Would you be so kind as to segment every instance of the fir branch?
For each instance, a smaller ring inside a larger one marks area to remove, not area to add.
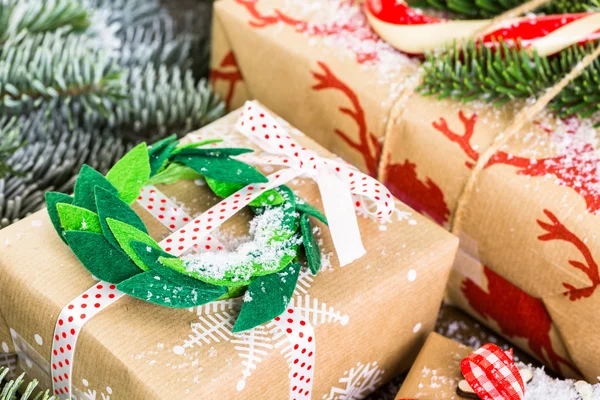
[[[84,162],[105,175],[113,164],[125,154],[132,144],[119,137],[119,133],[105,126],[99,126],[97,120],[90,117],[70,124],[65,117],[56,116],[50,119],[41,110],[30,114],[19,117],[15,125],[20,128],[19,141],[26,143],[7,160],[7,166],[19,174],[9,174],[0,180],[0,228],[8,225],[44,207],[44,192],[49,191],[58,191],[68,193],[72,191],[77,173]],[[0,121],[0,130],[5,128],[8,120]]]
[[[48,108],[53,108],[76,101],[81,103],[89,113],[97,112],[106,114],[113,104],[124,98],[124,88],[120,79],[120,69],[106,60],[105,55],[88,47],[81,36],[66,36],[59,32],[7,41],[0,56],[0,106],[10,114],[24,113],[44,105]]]
[[[208,52],[194,50],[199,42],[198,35],[187,30],[176,32],[174,22],[155,0],[81,0],[84,5],[93,9],[90,28],[80,34],[73,34],[71,30],[60,29],[56,32],[15,38],[0,50],[0,64],[9,55],[3,50],[13,48],[12,59],[20,62],[19,71],[29,71],[29,75],[23,74],[25,82],[33,75],[43,77],[44,90],[19,80],[10,82],[13,86],[0,85],[0,91],[7,91],[0,99],[1,106],[5,100],[19,103],[14,108],[0,107],[1,112],[17,117],[14,127],[19,129],[18,143],[26,143],[4,162],[13,171],[0,180],[0,227],[10,224],[43,207],[45,190],[71,192],[77,172],[84,162],[104,174],[132,145],[142,140],[151,140],[174,132],[182,135],[224,115],[224,105],[211,91],[204,80],[199,80],[189,66],[195,66],[194,55]],[[60,65],[70,72],[71,82],[64,93],[57,87],[50,66]],[[87,68],[107,79],[99,81],[88,80]],[[0,132],[8,131],[10,118],[0,120]],[[92,95],[102,100],[103,112],[98,112]],[[0,76],[18,65],[6,64],[0,70]],[[25,90],[35,90],[39,91],[35,99]],[[207,21],[205,16],[194,15],[197,28],[199,17]],[[45,96],[54,90],[59,96]],[[120,75],[110,75],[109,71],[119,71]],[[85,86],[86,81],[99,84]],[[29,44],[29,48],[22,49],[23,44]],[[35,52],[43,53],[33,58]],[[19,96],[25,91],[25,99]],[[51,37],[58,38],[54,44]]]
[[[494,17],[521,5],[529,0],[408,0],[411,6],[425,9],[429,8],[452,13],[457,17],[468,18],[487,18]],[[585,12],[598,6],[598,0],[583,0],[579,1],[565,0],[555,0],[541,8],[539,12],[547,14],[555,14]]]
[[[19,130],[16,126],[16,118],[12,118],[8,120],[6,116],[0,124],[0,178],[5,177],[8,173],[19,174],[8,166],[8,159],[22,144],[19,134]]]
[[[25,373],[21,374],[17,379],[4,382],[4,380],[10,371],[4,367],[0,367],[0,400],[58,400],[56,397],[49,395],[48,391],[39,393],[34,398],[32,393],[36,390],[38,383],[37,379],[32,381],[23,389],[21,388],[25,382]],[[23,391],[22,395],[18,396],[18,392]]]
[[[55,31],[61,28],[67,27],[75,31],[84,31],[90,24],[88,11],[78,0],[48,0],[41,2],[29,2],[14,0],[0,0],[0,42],[5,42],[10,38],[16,36],[25,31],[34,34]]]
[[[537,96],[554,85],[574,68],[585,56],[594,49],[594,43],[583,46],[573,46],[553,56],[542,57],[502,42],[492,48],[471,43],[463,49],[455,47],[443,55],[429,54],[424,65],[423,81],[418,90],[422,95],[436,95],[439,99],[450,98],[465,102],[480,100],[500,105],[514,99],[524,99]],[[599,108],[596,104],[600,94],[598,70],[600,61],[596,60],[586,71],[559,94],[549,107],[563,117],[574,115],[585,117],[591,115]]]
[[[163,136],[169,133],[177,133],[181,135],[205,125],[221,117],[225,112],[225,107],[221,99],[212,92],[204,79],[196,82],[190,70],[183,71],[176,67],[169,69],[162,65],[157,69],[152,65],[130,69],[127,75],[129,87],[129,99],[131,107],[120,106],[115,113],[119,125],[130,125],[133,132],[147,139],[153,139],[149,134],[149,129],[153,131],[154,135]]]

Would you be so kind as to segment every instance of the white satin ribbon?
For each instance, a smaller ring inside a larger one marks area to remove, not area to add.
[[[247,155],[239,156],[240,159],[253,164],[265,164],[285,166],[292,170],[298,171],[299,175],[313,179],[318,185],[334,246],[341,266],[347,265],[363,256],[366,252],[363,246],[355,213],[355,209],[374,216],[377,220],[384,221],[392,215],[394,208],[394,203],[390,193],[384,186],[371,177],[360,172],[348,164],[319,156],[316,152],[306,149],[296,142],[272,116],[256,102],[247,102],[236,125],[237,129],[263,150],[272,154],[257,156]],[[376,208],[373,213],[367,206],[367,202],[375,204]]]

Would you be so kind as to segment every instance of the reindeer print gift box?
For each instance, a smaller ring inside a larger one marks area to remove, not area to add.
[[[46,384],[62,398],[161,399],[172,397],[212,399],[293,399],[363,397],[400,371],[407,370],[434,324],[458,241],[444,230],[395,200],[380,183],[341,161],[259,105],[249,102],[241,109],[178,142],[170,137],[148,148],[144,143],[131,150],[105,177],[84,166],[73,195],[48,194],[48,208],[0,232],[1,253],[0,298],[2,351],[19,353],[23,370],[46,375]]]
[[[480,101],[468,103],[425,96],[415,89],[430,77],[424,91],[444,88],[434,67],[446,59],[421,64],[421,59],[396,50],[369,27],[369,23],[395,46],[416,46],[429,39],[439,45],[441,39],[459,33],[450,22],[445,35],[427,35],[426,30],[440,22],[419,12],[411,14],[406,2],[391,0],[356,2],[341,0],[223,0],[215,4],[212,75],[215,87],[234,105],[251,95],[273,108],[325,146],[384,183],[398,199],[460,236],[461,245],[449,287],[447,298],[563,375],[580,374],[593,381],[600,373],[600,341],[596,332],[600,322],[597,310],[600,305],[600,240],[598,233],[600,201],[598,171],[598,135],[593,122],[575,117],[561,120],[547,110],[540,113],[536,102],[509,101],[500,107]],[[570,22],[598,30],[597,15],[577,14],[568,18],[544,17],[545,29],[571,29]],[[568,74],[570,61],[579,59],[568,52],[548,62],[554,67],[562,60]],[[511,130],[511,138],[490,155],[485,153],[495,139],[509,136],[507,130]],[[577,85],[584,77],[566,88],[567,100],[581,92]],[[424,29],[422,34],[393,35],[396,29]],[[528,31],[520,24],[507,25],[505,34]],[[456,82],[471,81],[479,76],[474,72],[468,79],[456,78]],[[536,43],[536,29],[532,29],[529,44]],[[581,18],[595,18],[591,23],[578,23]],[[469,68],[458,66],[450,71],[465,71]],[[389,18],[388,24],[382,23],[377,18]],[[537,16],[526,20],[535,25]],[[501,87],[512,84],[510,78]],[[394,17],[401,22],[393,26]],[[446,56],[455,61],[463,58]]]

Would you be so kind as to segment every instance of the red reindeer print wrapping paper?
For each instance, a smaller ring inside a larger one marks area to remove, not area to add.
[[[597,234],[598,215],[597,133],[590,121],[558,120],[544,113],[527,126],[489,161],[477,182],[477,188],[469,203],[467,216],[461,227],[461,245],[448,287],[448,299],[529,352],[557,372],[567,376],[582,375],[593,382],[600,373],[600,343],[595,332],[600,321],[596,308],[600,305],[599,280],[600,239]],[[449,225],[451,212],[444,215],[440,210],[454,210],[463,187],[475,162],[496,135],[510,122],[518,104],[500,110],[476,105],[466,105],[414,96],[402,116],[393,126],[394,135],[388,139],[381,169],[381,178],[396,196],[443,225]],[[393,172],[397,165],[415,164],[417,176],[443,192],[443,202],[435,202],[410,186],[404,186]],[[427,109],[427,114],[417,111]]]
[[[301,0],[223,0],[215,3],[211,79],[215,88],[234,108],[247,98],[256,98],[322,145],[371,175],[376,176],[390,108],[409,83],[404,81],[416,70],[418,63],[402,55],[380,40],[370,28],[364,14],[350,1],[329,1],[308,2]]]
[[[301,275],[293,298],[284,316],[287,330],[292,331],[292,314],[300,324],[306,320],[314,329],[314,341],[306,339],[314,347],[296,347],[274,322],[250,330],[233,334],[231,329],[244,299],[239,298],[219,301],[190,309],[173,309],[158,306],[126,296],[93,318],[82,328],[74,358],[72,378],[77,399],[96,398],[121,400],[180,398],[223,399],[316,399],[363,398],[392,377],[408,369],[435,323],[447,279],[458,245],[456,238],[437,225],[397,201],[395,211],[385,225],[358,215],[358,223],[367,255],[341,268],[329,232],[321,225],[320,247],[328,262],[317,277],[305,271]],[[96,282],[55,233],[46,209],[0,231],[0,360],[3,353],[20,353],[22,368],[48,386],[54,327],[61,309]],[[155,186],[191,218],[220,201],[201,180]],[[223,138],[227,146],[258,148],[234,128],[240,112],[234,112],[188,136],[189,141]],[[297,364],[304,368],[305,349],[315,359],[310,393],[302,392],[301,397],[291,397],[291,379],[297,379]],[[148,210],[150,205],[143,194],[134,209],[143,220],[151,236],[160,239],[172,231]],[[217,233],[224,243],[246,235],[251,215],[242,210]],[[289,184],[306,201],[322,209],[319,190],[312,180],[302,177]],[[332,154],[281,120],[282,125],[298,143],[323,157],[334,158]]]
[[[359,2],[348,0],[221,0],[215,4],[215,53],[212,64],[215,87],[227,98],[257,98],[299,127],[318,142],[384,183],[398,199],[448,229],[460,196],[478,158],[524,104],[510,104],[500,108],[477,103],[466,105],[451,101],[440,101],[414,94],[419,62],[392,49],[370,30]],[[581,375],[593,381],[600,375],[600,341],[595,331],[600,323],[596,305],[600,305],[599,282],[600,245],[598,231],[600,196],[596,134],[589,121],[557,120],[548,114],[540,116],[491,159],[478,180],[462,227],[461,246],[450,280],[447,298],[563,375]],[[236,70],[243,81],[219,78],[220,72]]]

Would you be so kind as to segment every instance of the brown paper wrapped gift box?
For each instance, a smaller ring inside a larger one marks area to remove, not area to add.
[[[306,276],[302,286],[307,291],[298,295],[310,320],[316,322],[315,333],[317,352],[313,398],[334,398],[350,386],[365,395],[396,374],[409,368],[428,332],[432,330],[457,245],[456,238],[399,202],[392,222],[382,226],[360,216],[359,223],[367,255],[342,269],[337,264],[336,255],[331,255],[331,265],[312,280]],[[288,368],[285,358],[264,327],[252,332],[263,336],[260,348],[253,348],[244,336],[232,336],[230,329],[239,301],[218,302],[193,310],[168,309],[127,297],[120,300],[86,324],[80,336],[74,363],[74,383],[83,393],[95,391],[113,399],[163,399],[167,398],[244,399],[287,398],[289,390]],[[91,286],[95,281],[57,236],[44,210],[0,232],[0,328],[2,349],[19,352],[27,361],[25,368],[48,372],[53,331],[59,312],[66,304]],[[218,201],[204,186],[188,181],[160,187],[163,192],[183,204],[192,216]],[[238,113],[233,113],[195,133],[202,137],[225,137],[227,144],[246,147],[251,144],[232,128]],[[319,208],[320,200],[316,186],[311,180],[299,179],[291,185],[305,199]],[[136,209],[155,238],[165,237],[167,230],[136,204]],[[240,215],[228,225],[230,234],[244,234],[248,216]],[[334,156],[298,132],[294,139],[328,157]],[[327,229],[321,225],[324,253],[333,252]],[[357,376],[348,381],[348,371]],[[244,360],[252,361],[247,369]]]
[[[500,108],[482,104],[463,104],[414,94],[419,72],[417,61],[398,54],[370,34],[360,7],[345,1],[251,0],[222,0],[215,4],[212,74],[214,86],[234,105],[247,97],[256,98],[283,115],[314,139],[383,181],[400,200],[448,228],[475,162],[496,136],[511,122],[518,111],[531,104],[510,104]],[[600,286],[600,238],[597,233],[600,196],[596,132],[589,121],[561,121],[545,113],[529,124],[498,153],[479,176],[460,227],[461,248],[451,276],[448,299],[564,375],[581,374],[593,381],[600,373],[600,341],[598,337],[600,294],[596,289]]]
[[[438,399],[458,400],[462,398],[455,393],[459,381],[463,379],[460,368],[460,364],[463,359],[473,352],[471,348],[432,332],[427,339],[420,353],[403,383],[395,400],[410,399],[427,399],[431,400]]]

